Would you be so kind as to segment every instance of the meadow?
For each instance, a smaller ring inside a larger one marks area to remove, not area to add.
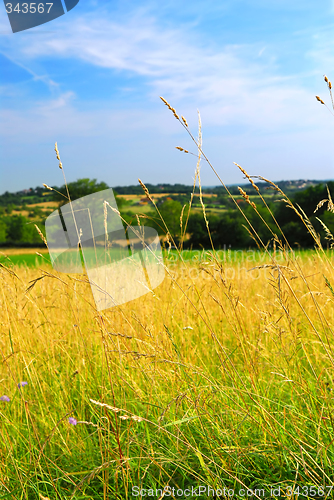
[[[21,499],[67,499],[198,498],[326,498],[332,496],[334,450],[333,377],[334,280],[333,249],[324,250],[308,218],[285,197],[286,205],[297,213],[303,226],[314,238],[314,250],[295,252],[278,229],[269,242],[262,242],[249,224],[260,250],[182,251],[182,238],[178,249],[170,249],[173,243],[167,227],[164,254],[165,279],[157,288],[131,302],[97,312],[87,274],[65,274],[52,269],[45,256],[39,261],[11,262],[2,257],[0,264],[0,301],[1,397],[0,498]],[[200,179],[199,162],[202,156],[213,169],[203,152],[199,126],[198,159],[195,181]],[[261,218],[255,202],[241,189],[240,194]],[[187,128],[187,122],[163,99],[176,118]],[[329,200],[318,200],[334,213],[334,205],[329,194]],[[253,180],[242,167],[238,166],[253,186]],[[180,214],[181,235],[187,232]],[[324,230],[329,241],[334,238],[325,225]],[[265,180],[284,197],[284,193],[273,183]],[[200,196],[204,220],[207,212]],[[148,199],[150,195],[145,185],[140,182]],[[59,167],[63,168],[56,145]]]
[[[163,283],[151,293],[129,303],[97,313],[86,275],[66,275],[56,272],[46,263],[37,268],[17,265],[1,267],[1,392],[11,401],[1,400],[1,498],[134,498],[140,487],[153,497],[167,486],[181,491],[202,486],[224,491],[252,490],[255,497],[269,496],[273,485],[288,493],[293,487],[308,488],[319,497],[328,495],[333,482],[333,363],[332,340],[334,294],[330,284],[334,282],[332,252],[276,252],[276,268],[273,264],[273,253],[194,252],[184,256],[165,251],[166,277]]]

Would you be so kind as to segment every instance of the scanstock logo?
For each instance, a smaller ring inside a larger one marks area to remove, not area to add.
[[[103,310],[126,303],[153,291],[165,279],[165,269],[160,241],[157,231],[153,228],[145,226],[130,226],[124,227],[112,188],[105,190],[71,201],[49,215],[45,222],[47,244],[53,268],[60,272],[74,274],[82,274],[85,268],[92,291],[97,310]],[[82,253],[83,260],[81,259],[80,248]]]
[[[12,1],[4,0],[6,10],[13,33],[19,32],[25,30],[44,24],[61,16],[75,7],[79,2],[79,0],[53,0],[53,2],[38,1],[36,2],[20,2],[13,0]]]

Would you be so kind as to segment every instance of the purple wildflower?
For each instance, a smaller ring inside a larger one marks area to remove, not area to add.
[[[23,381],[18,384],[18,388],[28,385],[28,382],[24,381]]]
[[[4,395],[0,397],[0,400],[3,401],[10,402],[10,398],[6,395]]]
[[[77,425],[77,420],[75,418],[71,417],[70,416],[68,420],[71,425]]]

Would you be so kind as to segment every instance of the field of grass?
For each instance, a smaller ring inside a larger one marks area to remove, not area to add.
[[[0,262],[8,267],[15,266],[33,268],[41,267],[44,268],[51,264],[51,260],[48,252],[41,249],[18,249],[3,249],[0,253]],[[242,264],[249,267],[253,263],[260,266],[269,255],[273,256],[273,250],[268,250],[267,254],[258,250],[251,249],[247,250],[219,249],[215,253],[217,260],[228,265],[233,263]],[[184,250],[180,252],[176,249],[172,249],[168,250],[164,248],[163,255],[166,263],[170,266],[174,266],[183,260],[187,262],[198,263],[206,261],[211,252],[206,250]],[[293,250],[294,255],[303,261],[313,255],[313,251],[308,249]],[[332,254],[332,250],[323,250],[329,260]],[[283,252],[277,252],[278,259],[283,259]],[[286,256],[290,253],[286,251]],[[235,268],[231,267],[231,272]]]
[[[40,255],[36,255],[36,253],[26,253],[22,249],[22,253],[10,255],[7,255],[6,252],[2,252],[2,256],[0,252],[0,263],[1,263],[7,266],[15,265],[20,266],[28,266],[29,268],[40,267],[43,263],[47,262],[51,262],[48,253],[42,257]]]
[[[333,361],[332,342],[334,313],[332,292],[325,279],[334,284],[333,259],[331,253],[303,252],[299,255],[276,252],[276,267],[265,267],[246,272],[256,266],[272,266],[272,256],[257,252],[227,252],[218,254],[198,252],[179,254],[172,251],[164,257],[167,269],[165,280],[155,291],[126,304],[97,313],[86,276],[58,273],[44,263],[40,269],[24,267],[1,267],[1,393],[11,401],[1,400],[1,467],[0,490],[4,498],[118,498],[135,498],[138,487],[154,491],[169,486],[181,490],[198,486],[233,490],[236,496],[242,488],[250,489],[259,497],[273,485],[284,491],[294,486],[319,488],[333,485]],[[17,387],[22,380],[28,385]]]

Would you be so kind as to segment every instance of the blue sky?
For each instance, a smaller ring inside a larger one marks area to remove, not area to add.
[[[286,179],[332,179],[334,170],[333,140],[334,118],[314,97],[319,94],[330,106],[330,99],[323,78],[324,73],[334,82],[334,0],[325,0],[320,4],[310,0],[269,0],[143,1],[80,0],[79,4],[67,14],[39,27],[13,34],[4,7],[0,7],[0,193],[43,185],[62,185],[63,178],[55,156],[53,144],[57,141],[68,182],[86,176],[107,182],[110,186],[137,184],[138,177],[147,183],[177,183],[192,184],[197,158],[177,151],[175,145],[197,152],[186,132],[158,97],[165,97],[180,115],[185,116],[193,133],[197,136],[197,108],[201,113],[204,151],[226,184],[246,182],[233,162],[239,163],[250,175],[260,175],[275,181]],[[202,185],[218,185],[219,181],[206,163],[202,161],[201,175]]]

